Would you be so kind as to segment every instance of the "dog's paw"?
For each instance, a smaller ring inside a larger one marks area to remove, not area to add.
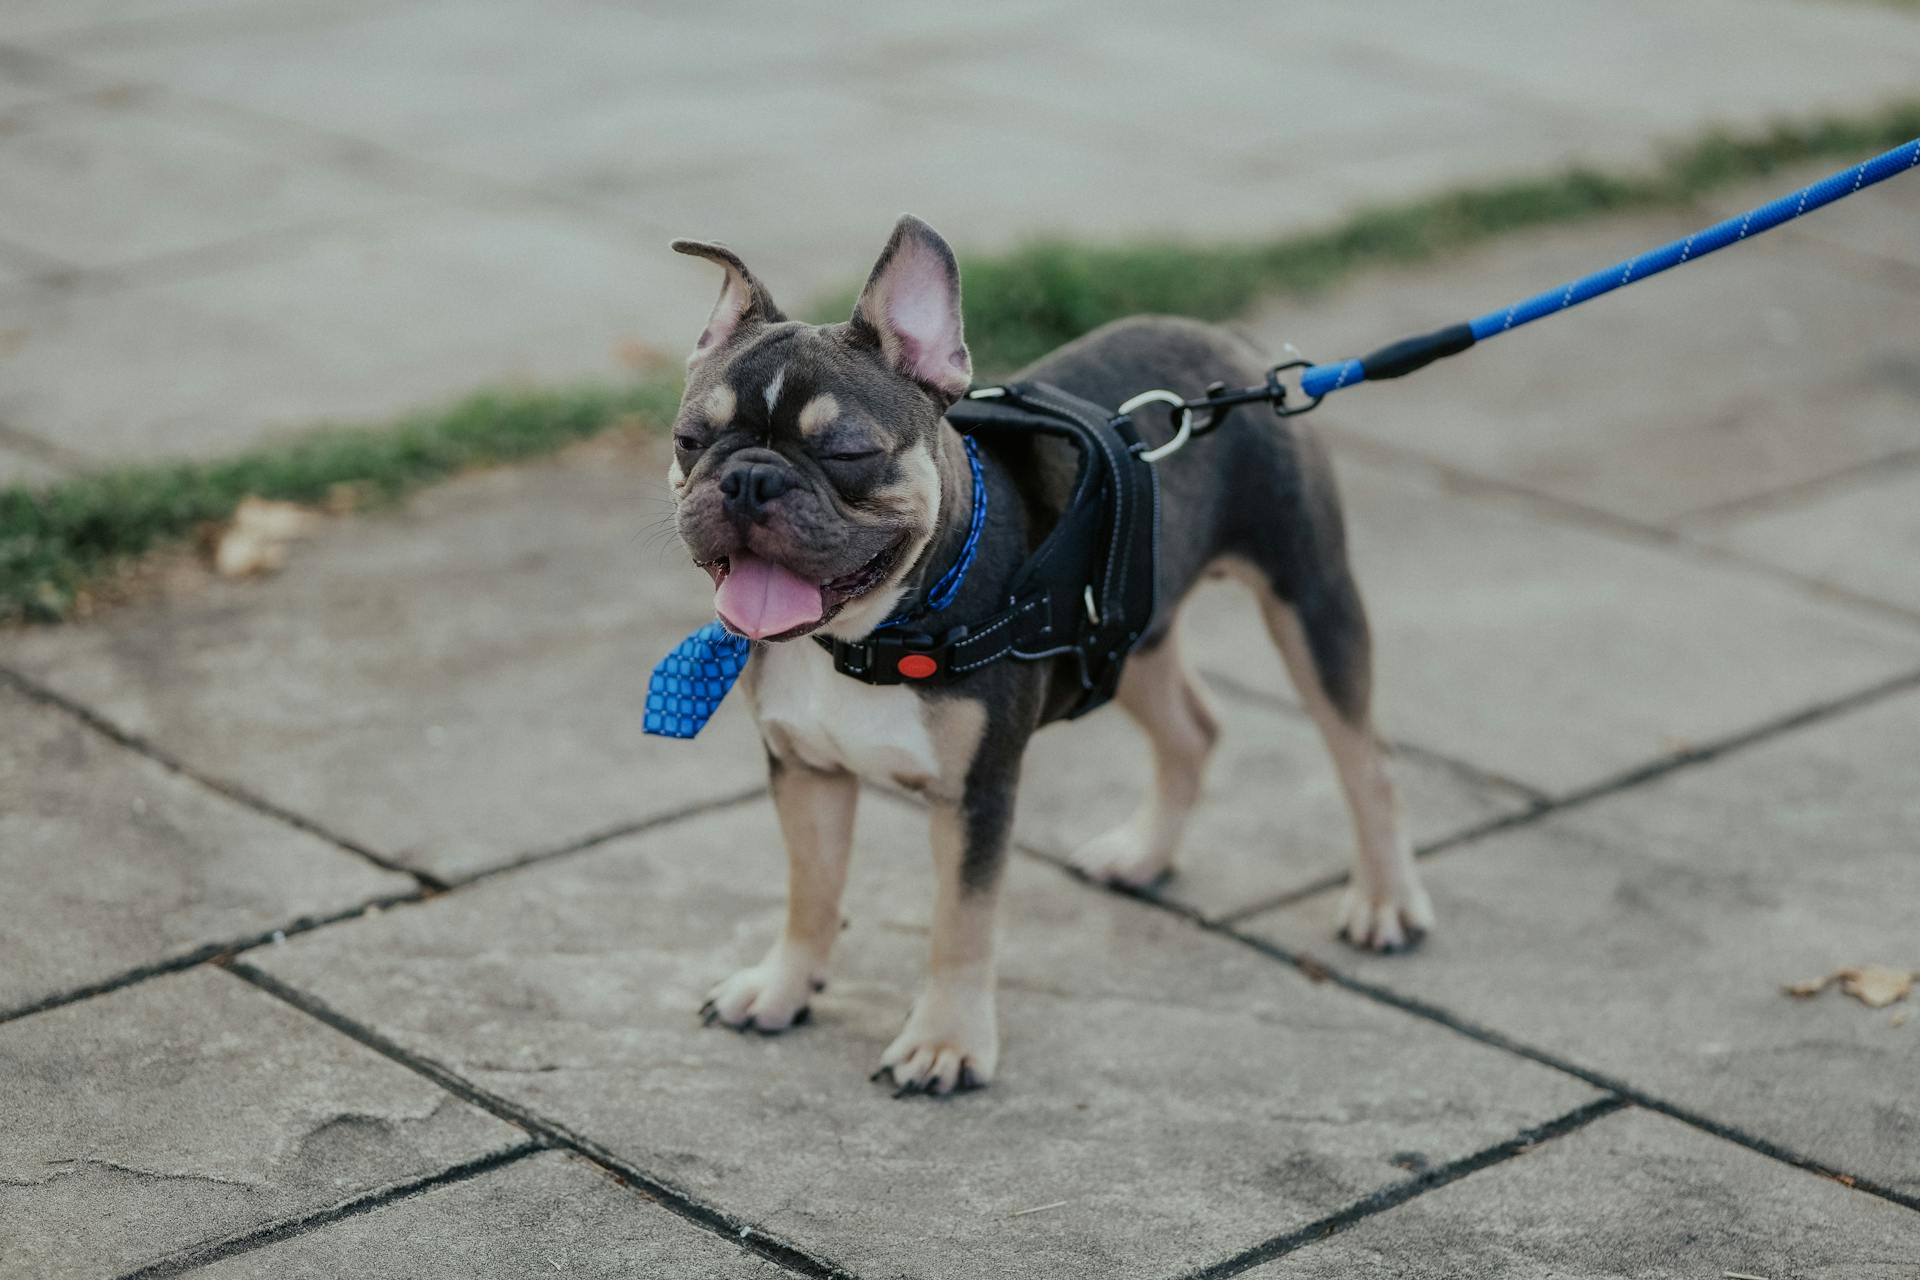
[[[918,1094],[942,1095],[983,1087],[991,1081],[997,1066],[998,1042],[994,995],[990,990],[971,987],[935,987],[921,995],[902,1031],[884,1052],[879,1067],[871,1079],[891,1082],[897,1097]]]
[[[714,986],[700,1011],[705,1022],[743,1031],[752,1030],[771,1035],[791,1028],[807,1021],[811,997],[826,984],[809,966],[779,951],[754,966],[738,972]]]
[[[1383,953],[1403,952],[1418,946],[1435,924],[1434,910],[1426,892],[1416,882],[1399,893],[1376,898],[1350,885],[1339,907],[1338,934],[1341,939],[1358,948]]]
[[[1094,883],[1136,890],[1147,890],[1168,876],[1172,869],[1172,850],[1154,842],[1142,822],[1132,820],[1087,842],[1072,855],[1071,862],[1076,871]]]

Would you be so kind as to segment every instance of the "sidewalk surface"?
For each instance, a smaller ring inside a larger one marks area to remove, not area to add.
[[[234,584],[187,572],[94,622],[0,636],[0,1276],[1176,1277],[1920,1277],[1920,1017],[1781,987],[1851,965],[1920,969],[1920,351],[1920,178],[1408,378],[1341,394],[1308,419],[1333,447],[1379,645],[1379,711],[1442,926],[1413,956],[1360,957],[1329,935],[1350,840],[1332,771],[1243,598],[1205,587],[1185,628],[1228,730],[1179,874],[1149,901],[1088,888],[1058,861],[1133,803],[1146,753],[1118,712],[1045,731],[1030,761],[1002,922],[1003,1077],[979,1095],[898,1102],[867,1078],[923,972],[931,878],[920,811],[883,792],[866,795],[834,981],[797,1034],[761,1039],[701,1027],[705,988],[762,951],[782,918],[782,862],[751,725],[729,704],[696,744],[641,736],[645,669],[711,611],[705,581],[663,537],[665,457],[653,440],[606,437],[546,463],[467,476],[389,513],[335,520],[272,579]],[[1013,4],[942,15],[567,3],[46,3],[8,6],[0,66],[0,452],[17,476],[161,450],[220,450],[317,414],[361,415],[511,376],[600,373],[620,340],[681,346],[713,283],[659,245],[688,230],[755,245],[795,296],[857,277],[896,207],[911,204],[977,248],[1036,229],[1265,234],[1368,199],[1585,156],[1639,155],[1661,138],[1808,106],[1863,107],[1910,86],[1920,18],[1868,5],[1563,6],[1395,7],[1378,23],[1183,6],[1176,21]],[[1698,211],[1529,236],[1248,318],[1261,342],[1337,357],[1568,278],[1703,220]],[[1013,189],[953,182],[954,160],[1018,163]],[[939,42],[926,100],[901,99],[899,69]],[[1167,172],[1213,174],[1219,197],[1201,200]]]
[[[1048,231],[1090,239],[1264,237],[1330,221],[1354,206],[1579,162],[1637,163],[1705,129],[1864,109],[1914,91],[1917,16],[1892,6],[1800,0],[1623,0],[1619,3],[1263,5],[1213,0],[1168,7],[1009,0],[963,5],[666,5],[588,0],[7,0],[0,8],[0,482],[130,458],[223,452],[325,419],[376,419],[500,382],[612,376],[688,350],[718,289],[711,267],[666,251],[674,235],[734,244],[790,307],[862,280],[899,211],[919,212],[966,251],[991,251]]]

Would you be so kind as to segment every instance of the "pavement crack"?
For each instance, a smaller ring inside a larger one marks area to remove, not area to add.
[[[1274,1260],[1445,1185],[1522,1154],[1536,1146],[1582,1128],[1629,1105],[1626,1099],[1616,1095],[1598,1099],[1486,1148],[1381,1189],[1337,1211],[1297,1229],[1269,1239],[1210,1266],[1182,1273],[1176,1280],[1223,1280]]]
[[[485,1089],[440,1062],[412,1050],[337,1011],[316,996],[293,987],[243,960],[227,959],[220,963],[228,972],[423,1077],[462,1100],[528,1133],[540,1145],[565,1150],[590,1162],[645,1199],[743,1249],[813,1280],[859,1280],[852,1272],[827,1259],[703,1201],[665,1179],[642,1170],[591,1139],[505,1097]]]
[[[256,1189],[257,1184],[208,1174],[145,1169],[109,1160],[91,1157],[52,1160],[50,1164],[75,1166],[75,1168],[59,1171],[53,1176],[57,1178],[73,1172],[78,1172],[81,1167],[102,1169],[127,1175],[143,1181],[184,1181],[229,1186],[249,1190]]]

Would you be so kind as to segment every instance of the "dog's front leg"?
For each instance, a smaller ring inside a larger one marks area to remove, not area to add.
[[[789,891],[785,929],[763,960],[715,986],[702,1010],[705,1019],[739,1029],[775,1033],[806,1021],[811,996],[824,988],[829,954],[841,927],[840,905],[846,879],[858,789],[858,779],[849,772],[816,770],[799,763],[770,758],[771,788],[789,860]]]
[[[890,1077],[900,1093],[946,1094],[988,1084],[996,1070],[999,1047],[995,999],[994,913],[1012,820],[1012,778],[990,788],[973,780],[963,801],[934,800],[931,815],[931,839],[937,879],[931,935],[931,974],[903,1029],[885,1051],[876,1078]]]

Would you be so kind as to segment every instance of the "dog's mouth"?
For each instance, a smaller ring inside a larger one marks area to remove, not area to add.
[[[869,592],[886,580],[896,565],[906,542],[902,537],[853,570],[823,582],[810,581],[782,565],[743,549],[729,555],[698,563],[715,581],[715,611],[729,630],[753,640],[778,641],[796,638],[827,624],[846,604]]]

